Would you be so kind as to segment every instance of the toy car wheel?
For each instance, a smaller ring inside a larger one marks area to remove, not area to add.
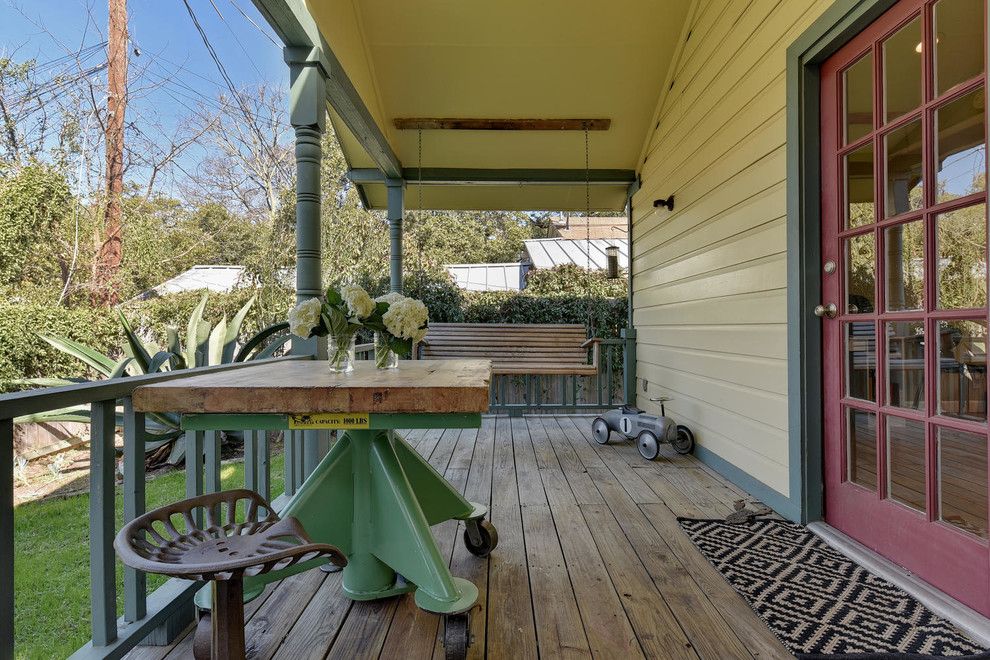
[[[468,648],[471,642],[470,627],[470,617],[468,613],[444,616],[444,654],[445,660],[463,660],[467,655]]]
[[[644,430],[637,437],[637,447],[642,457],[648,460],[654,460],[659,453],[659,442],[657,438],[652,432]]]
[[[603,445],[607,444],[610,438],[611,430],[605,419],[601,417],[597,417],[592,424],[592,430],[593,436],[596,442]]]
[[[695,441],[693,434],[686,426],[678,425],[677,428],[677,435],[672,445],[676,452],[683,455],[691,453],[693,450]]]

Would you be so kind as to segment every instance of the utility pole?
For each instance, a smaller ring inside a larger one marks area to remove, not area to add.
[[[122,259],[122,205],[124,162],[124,133],[127,96],[128,42],[126,0],[109,0],[108,59],[108,88],[106,134],[106,168],[105,203],[102,235],[98,238],[98,251],[95,267],[95,288],[93,297],[96,304],[113,305],[120,301],[112,280],[119,270]]]

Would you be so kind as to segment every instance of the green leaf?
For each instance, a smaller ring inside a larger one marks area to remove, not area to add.
[[[148,373],[148,368],[151,361],[151,355],[139,337],[134,332],[126,318],[120,309],[116,308],[116,312],[132,355],[142,373]]]
[[[158,373],[166,363],[171,362],[175,355],[169,351],[160,351],[153,357],[149,367],[148,373]]]
[[[19,424],[34,423],[69,422],[78,422],[87,423],[91,422],[90,409],[89,405],[80,405],[52,410],[30,415],[15,418],[14,422]]]
[[[6,386],[23,386],[46,387],[54,387],[90,382],[81,378],[73,378],[69,379],[40,377],[38,378],[27,378],[13,379],[5,381],[2,384]]]
[[[233,362],[242,362],[248,359],[252,352],[267,341],[273,336],[281,332],[287,331],[289,326],[288,322],[282,322],[271,326],[257,333],[249,339],[237,353],[234,358]]]
[[[331,307],[329,315],[329,329],[330,333],[336,336],[341,336],[349,331],[349,324],[345,315],[339,310]]]
[[[331,287],[326,290],[325,299],[327,303],[332,306],[337,306],[342,305],[344,301],[339,292],[335,289]]]
[[[237,340],[244,320],[256,300],[256,296],[252,296],[248,301],[237,313],[228,326],[225,335],[221,363],[229,363],[233,361]]]
[[[96,350],[75,341],[68,339],[39,334],[39,337],[57,349],[80,360],[105,376],[109,376],[115,368],[116,364],[114,360]]]
[[[190,368],[197,365],[197,352],[199,344],[199,329],[203,319],[203,315],[208,298],[208,294],[204,294],[202,298],[192,313],[187,324],[186,345],[184,354],[186,367]]]
[[[210,333],[208,338],[207,357],[207,365],[217,365],[221,363],[224,345],[224,340],[227,330],[227,320],[225,315],[220,322],[216,325]]]
[[[172,354],[171,365],[171,370],[176,370],[186,368],[186,362],[183,353],[177,328],[173,327],[167,327],[167,344],[166,349]]]
[[[113,371],[109,376],[110,379],[122,377],[126,375],[126,370],[129,365],[133,360],[133,358],[129,357],[123,359],[117,363]]]

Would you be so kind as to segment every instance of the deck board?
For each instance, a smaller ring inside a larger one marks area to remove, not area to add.
[[[656,462],[644,462],[631,442],[598,446],[590,435],[590,417],[486,417],[478,430],[411,431],[408,441],[467,498],[489,505],[501,542],[488,560],[469,555],[462,542],[464,525],[449,521],[432,528],[442,553],[449,558],[453,574],[472,580],[479,588],[480,601],[472,612],[471,659],[559,657],[578,658],[784,658],[790,656],[747,605],[698,552],[677,525],[676,516],[724,516],[745,493],[690,456],[677,456],[665,448]],[[340,593],[340,575],[311,572],[285,580],[247,607],[247,631],[249,658],[443,658],[441,618],[419,611],[410,594],[381,602],[351,602]],[[191,634],[167,649],[139,648],[129,658],[190,658]]]

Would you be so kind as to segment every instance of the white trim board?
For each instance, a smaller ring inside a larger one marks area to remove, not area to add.
[[[829,545],[871,572],[887,580],[904,590],[936,614],[950,621],[976,641],[985,646],[990,646],[990,620],[979,613],[942,592],[905,569],[885,558],[833,527],[823,522],[812,522],[806,526]]]

